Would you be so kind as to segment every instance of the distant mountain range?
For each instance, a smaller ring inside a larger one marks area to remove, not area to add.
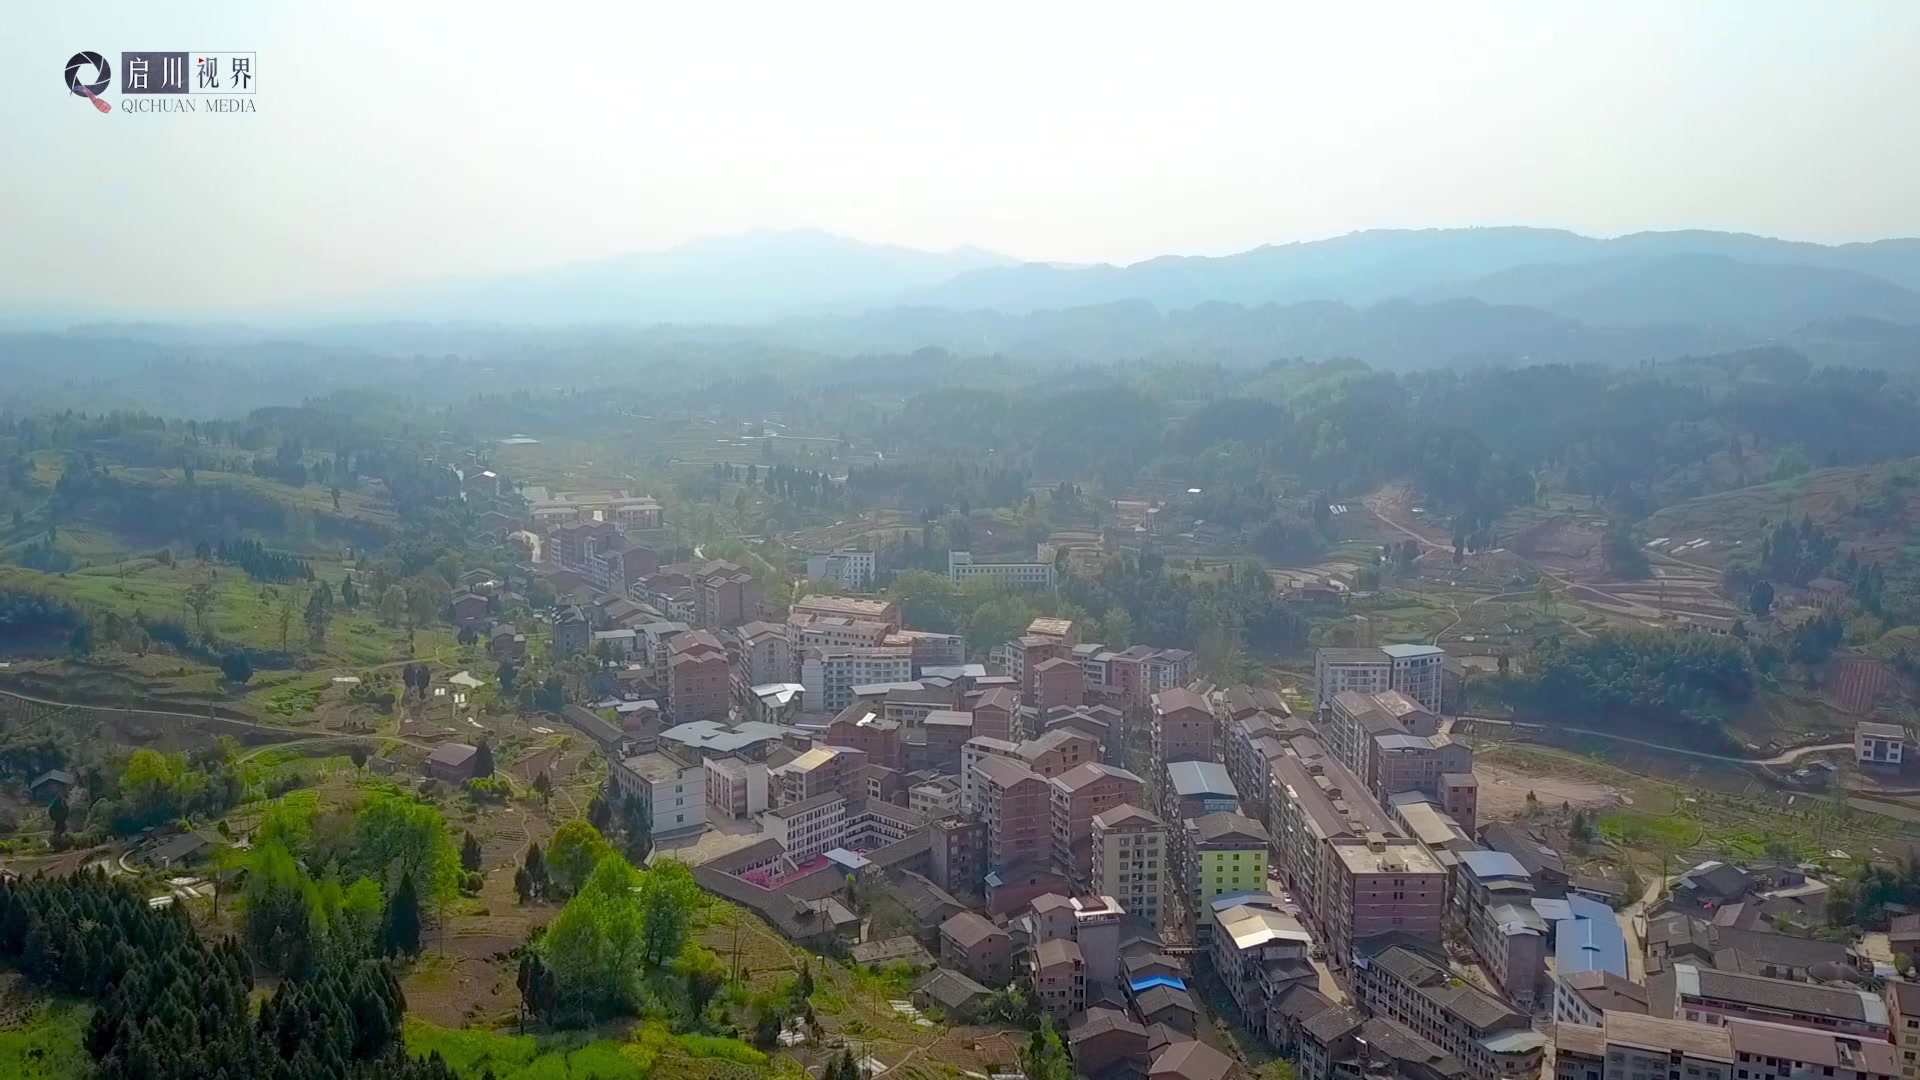
[[[940,253],[864,243],[816,231],[761,231],[697,241],[670,250],[580,262],[513,275],[389,289],[365,300],[229,323],[182,327],[100,325],[83,333],[182,344],[275,340],[413,354],[478,354],[559,341],[747,341],[839,353],[906,352],[931,345],[957,352],[1096,362],[1138,356],[1188,355],[1254,362],[1281,356],[1350,356],[1391,368],[1496,361],[1592,360],[1626,362],[1771,342],[1795,345],[1817,358],[1920,370],[1920,238],[1832,246],[1707,231],[1649,232],[1602,240],[1557,229],[1497,228],[1371,231],[1214,257],[1161,257],[1126,266],[1025,263],[975,248]]]

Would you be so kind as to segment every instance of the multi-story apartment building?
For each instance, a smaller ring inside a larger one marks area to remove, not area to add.
[[[931,820],[952,816],[960,813],[960,785],[955,776],[942,775],[917,783],[908,789],[909,807]]]
[[[1179,872],[1184,885],[1184,895],[1195,904],[1226,894],[1266,890],[1269,847],[1269,835],[1259,823],[1236,813],[1224,812],[1185,821],[1182,825]]]
[[[569,520],[555,526],[550,533],[548,539],[553,562],[564,568],[578,571],[584,576],[590,568],[590,560],[596,548],[610,548],[621,538],[618,530],[612,523],[583,520]]]
[[[1330,929],[1329,948],[1342,956],[1370,937],[1396,933],[1438,944],[1445,916],[1446,872],[1430,852],[1412,838],[1371,836],[1359,840],[1338,842],[1333,845],[1335,879],[1329,923]]]
[[[810,706],[831,713],[838,712],[852,703],[854,686],[911,682],[911,649],[887,647],[863,648],[852,647],[832,648],[809,647],[802,650],[800,681]]]
[[[668,644],[666,661],[668,694],[667,711],[675,723],[726,717],[730,701],[729,661],[723,644],[710,631],[695,631],[675,636]]]
[[[1081,764],[1050,778],[1054,865],[1080,890],[1084,891],[1091,882],[1093,858],[1093,821],[1098,814],[1128,804],[1136,805],[1143,800],[1143,783],[1137,775],[1117,767],[1090,762]]]
[[[1008,687],[994,687],[975,693],[969,702],[972,715],[974,736],[1017,742],[1014,736],[1015,717],[1020,705],[1018,692]]]
[[[590,542],[585,576],[597,588],[618,597],[629,597],[634,585],[648,576],[657,573],[660,566],[657,554],[651,549],[631,540],[619,538],[607,544],[595,539]]]
[[[990,755],[976,762],[973,768],[976,784],[976,808],[986,827],[987,859],[992,868],[1024,863],[1049,863],[1052,847],[1051,789],[1047,780],[1018,761]]]
[[[1017,747],[1018,756],[1036,773],[1049,778],[1061,775],[1084,764],[1099,762],[1101,758],[1100,746],[1092,736],[1070,728],[1056,728],[1045,732],[1036,738],[1024,740]]]
[[[748,820],[767,809],[769,785],[768,768],[764,761],[753,761],[729,756],[725,757],[708,757],[704,760],[707,808],[711,819],[728,818],[736,820]]]
[[[1160,765],[1181,761],[1214,761],[1213,744],[1214,717],[1210,706],[1204,697],[1183,687],[1175,687],[1157,692],[1151,696],[1150,732],[1153,758]]]
[[[1159,818],[1136,805],[1127,804],[1096,814],[1092,821],[1090,874],[1092,890],[1112,897],[1140,921],[1158,932],[1168,911],[1163,904],[1166,883],[1171,880],[1172,871],[1167,844],[1167,825]]]
[[[978,765],[988,757],[1008,759],[1025,766],[1025,759],[1021,757],[1017,743],[977,735],[962,745],[960,777],[961,789],[961,813],[974,816],[980,810]]]
[[[703,828],[707,822],[707,795],[705,770],[702,764],[685,762],[665,753],[654,752],[621,758],[611,762],[610,775],[616,788],[624,796],[631,795],[649,808],[652,835],[667,835]]]
[[[1731,1035],[1726,1028],[1610,1010],[1598,1026],[1567,1024],[1555,1025],[1554,1080],[1668,1080],[1676,1074],[1687,1080],[1736,1080]],[[1754,1080],[1750,1067],[1748,1080]]]
[[[888,634],[879,644],[910,648],[916,674],[925,674],[927,669],[960,666],[966,664],[966,640],[963,635],[911,630],[897,630]]]
[[[850,800],[866,796],[865,770],[869,756],[863,751],[851,747],[831,746],[815,746],[773,770],[773,777],[781,786],[783,804],[802,802],[833,791]]]
[[[1371,694],[1397,689],[1429,712],[1438,713],[1442,710],[1445,651],[1436,645],[1390,645],[1376,648],[1330,648],[1317,650],[1315,662],[1316,703],[1323,711],[1338,694],[1348,691]]]
[[[1034,703],[1043,713],[1050,709],[1077,706],[1083,702],[1082,682],[1083,676],[1080,666],[1068,657],[1054,657],[1035,664],[1032,673]]]
[[[1673,964],[1668,971],[1648,980],[1650,1001],[1673,1001],[1673,1018],[1720,1025],[1732,1020],[1746,1020],[1835,1032],[1886,1041],[1891,1039],[1892,1025],[1885,1000],[1864,990],[1792,981],[1703,967],[1691,962]]]
[[[1080,946],[1074,940],[1054,939],[1043,942],[1030,952],[1029,967],[1035,1002],[1043,1013],[1058,1022],[1086,1008],[1086,967]]]
[[[891,601],[819,594],[807,594],[791,603],[790,612],[795,615],[834,617],[883,623],[896,630],[901,626],[899,606]]]
[[[1455,977],[1443,961],[1396,944],[1371,957],[1359,957],[1356,962],[1356,991],[1365,1007],[1404,1025],[1456,1057],[1474,1080],[1533,1080],[1541,1074],[1546,1038],[1532,1028],[1530,1018],[1493,996]]]
[[[847,832],[848,800],[837,791],[829,790],[810,798],[781,805],[770,810],[762,817],[763,831],[781,844],[788,858],[798,863],[842,845]]]
[[[1210,934],[1209,951],[1215,976],[1233,999],[1246,1026],[1265,1041],[1276,1042],[1275,1013],[1281,997],[1293,986],[1315,986],[1318,976],[1309,959],[1313,939],[1295,917],[1278,909],[1276,903],[1256,901],[1230,907],[1214,914],[1217,925]]]
[[[871,764],[897,770],[905,768],[905,749],[902,723],[880,716],[869,703],[857,702],[848,707],[830,721],[820,738],[826,745],[855,748],[866,753]]]
[[[1316,926],[1333,964],[1345,966],[1356,943],[1371,935],[1399,930],[1438,943],[1446,895],[1446,869],[1419,843],[1407,837],[1350,771],[1322,750],[1314,739],[1293,739],[1287,755],[1273,762],[1272,814],[1279,865],[1293,895]]]
[[[695,624],[709,628],[732,628],[759,618],[762,606],[760,587],[752,575],[739,565],[721,560],[715,560],[696,567],[692,574],[695,596]]]
[[[1889,980],[1885,985],[1885,995],[1894,1041],[1899,1050],[1902,1080],[1920,1080],[1920,983],[1901,980]]]
[[[895,631],[888,623],[874,620],[853,619],[835,616],[796,615],[789,616],[788,631],[799,648],[879,647],[886,644]]]
[[[1727,1025],[1737,1071],[1744,1068],[1752,1074],[1749,1080],[1891,1080],[1901,1067],[1902,1058],[1893,1045],[1880,1040],[1831,1032],[1798,1029],[1771,1024],[1734,1021]]]
[[[737,633],[741,643],[741,664],[748,686],[794,682],[798,674],[793,647],[785,627],[762,621],[752,621],[739,626]]]
[[[943,888],[954,892],[969,893],[978,891],[987,868],[985,861],[985,825],[973,817],[946,817],[929,821],[929,877]]]
[[[1288,738],[1312,731],[1311,724],[1285,716],[1256,711],[1242,716],[1230,716],[1222,726],[1223,734],[1221,741],[1224,763],[1244,813],[1269,825],[1270,762],[1285,755]]]
[[[876,557],[873,551],[839,546],[828,553],[810,555],[807,560],[806,572],[807,580],[815,582],[833,582],[852,590],[862,592],[872,590],[876,580]]]
[[[1461,777],[1471,776],[1472,754],[1468,747],[1439,732],[1439,717],[1399,690],[1388,690],[1370,695],[1348,690],[1336,695],[1323,715],[1330,748],[1381,799],[1406,791],[1419,791],[1433,796],[1451,807],[1462,808],[1476,803],[1477,789],[1455,790]]]
[[[982,578],[1020,588],[1051,589],[1055,586],[1056,574],[1053,564],[1044,562],[1005,562],[987,563],[975,562],[970,551],[950,550],[948,559],[950,580],[956,585]]]
[[[1530,1009],[1540,993],[1546,973],[1548,923],[1533,906],[1533,885],[1524,868],[1511,856],[1499,851],[1469,850],[1456,853],[1458,865],[1455,896],[1469,941],[1503,994],[1523,1009]]]

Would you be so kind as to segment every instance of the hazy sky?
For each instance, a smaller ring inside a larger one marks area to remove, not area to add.
[[[640,250],[761,226],[813,226],[863,239],[932,248],[973,244],[1033,259],[1130,261],[1164,252],[1210,254],[1373,227],[1529,223],[1607,235],[1652,228],[1710,227],[1826,241],[1920,234],[1920,2],[1458,4],[893,2],[427,4],[416,0],[157,4],[153,2],[18,3],[0,37],[0,308],[98,303],[191,313],[366,292],[389,282],[508,270]],[[65,58],[90,48],[113,60],[118,107],[120,51],[222,49],[258,52],[256,114],[99,114],[62,84]]]

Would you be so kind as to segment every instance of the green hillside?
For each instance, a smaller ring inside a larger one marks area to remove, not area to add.
[[[1669,539],[1658,550],[1671,551],[1675,546],[1703,539],[1710,543],[1676,554],[1682,560],[1721,567],[1744,546],[1756,543],[1770,523],[1807,517],[1836,535],[1846,549],[1857,551],[1862,558],[1886,562],[1889,570],[1920,567],[1920,457],[1873,465],[1815,470],[1792,478],[1689,499],[1657,511],[1638,526],[1642,540]]]

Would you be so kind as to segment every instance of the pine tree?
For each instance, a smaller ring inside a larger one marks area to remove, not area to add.
[[[419,899],[411,873],[403,874],[397,889],[389,901],[384,922],[383,938],[386,954],[413,956],[421,951],[421,915]]]
[[[462,868],[469,873],[480,871],[482,861],[482,851],[479,842],[469,830],[465,835],[461,848],[460,857]]]
[[[483,738],[478,745],[474,759],[474,775],[478,778],[485,778],[492,777],[495,772],[494,756],[489,741]]]

